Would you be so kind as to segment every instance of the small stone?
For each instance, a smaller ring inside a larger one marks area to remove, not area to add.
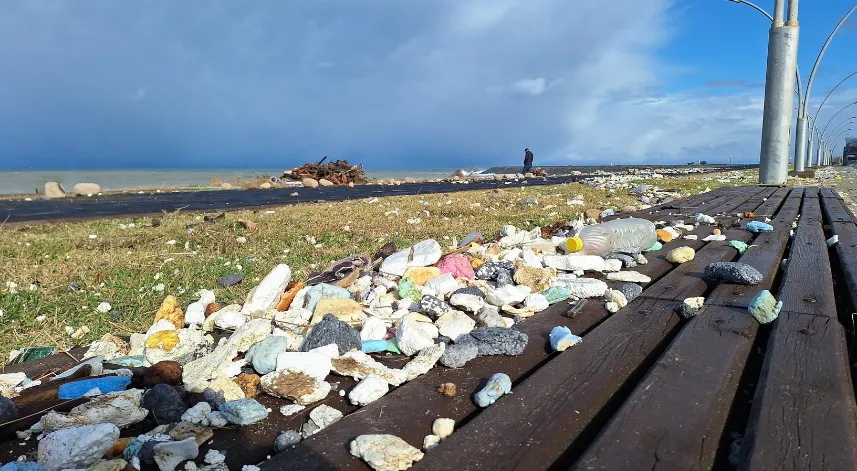
[[[207,414],[211,413],[212,411],[211,405],[207,402],[200,402],[188,409],[180,416],[180,420],[187,423],[196,424],[205,424],[206,422]],[[176,420],[172,422],[179,421]]]
[[[752,299],[748,307],[748,311],[753,318],[757,320],[761,324],[767,324],[777,319],[783,305],[782,301],[777,301],[771,293],[767,290],[762,290]]]
[[[229,422],[238,425],[248,425],[262,420],[266,418],[268,413],[266,408],[254,399],[247,398],[239,400],[227,401],[220,406],[220,411]]]
[[[474,401],[478,406],[484,408],[489,406],[502,396],[510,392],[512,385],[510,377],[503,373],[495,373],[489,380],[485,387],[474,395]]]
[[[535,268],[521,264],[515,269],[514,280],[518,284],[527,286],[535,293],[540,293],[550,288],[551,281],[556,278],[556,269],[552,268]]]
[[[549,303],[545,296],[539,293],[535,293],[527,296],[524,300],[523,304],[524,308],[533,312],[540,312],[545,310],[549,307]]]
[[[480,297],[484,299],[486,296],[485,292],[480,289],[476,287],[463,287],[465,288],[460,288],[451,293],[451,295],[456,295],[461,294]]]
[[[183,370],[182,366],[178,362],[169,360],[160,361],[145,369],[142,376],[142,386],[149,387],[162,383],[172,385],[177,385],[181,384],[181,379]]]
[[[296,404],[288,404],[280,408],[280,412],[282,415],[287,417],[298,413],[304,410],[306,407],[302,405]]]
[[[530,288],[526,286],[516,286],[509,284],[504,286],[489,290],[486,296],[486,300],[489,304],[500,307],[507,305],[512,305],[522,303],[527,295],[531,294]]]
[[[459,337],[460,335],[469,333],[475,328],[476,322],[471,318],[462,312],[453,310],[447,312],[436,320],[435,324],[438,328],[439,334],[448,337],[453,340]],[[457,296],[469,296],[467,295],[454,295]],[[481,303],[481,298],[477,298]]]
[[[254,289],[250,291],[240,312],[247,314],[274,309],[279,302],[281,293],[285,291],[291,278],[291,268],[286,264],[279,264],[272,269]]]
[[[696,214],[696,221],[700,223],[709,224],[715,224],[716,220],[712,217],[701,213]]]
[[[86,471],[122,471],[129,465],[125,460],[120,458],[121,459],[107,460],[102,460],[94,465],[89,467]],[[0,467],[0,470],[5,471],[10,471],[12,470],[3,469],[6,467]],[[20,471],[24,471],[24,469],[18,468]],[[41,469],[37,471],[43,471],[43,468],[40,467]]]
[[[624,296],[628,303],[632,302],[635,299],[643,292],[643,288],[637,284],[631,283],[625,283],[618,289]]]
[[[683,317],[688,318],[693,317],[699,313],[703,306],[705,298],[703,297],[693,297],[691,298],[687,298],[683,301],[680,312]]]
[[[273,372],[263,376],[260,383],[263,391],[272,396],[291,399],[301,405],[308,405],[325,398],[331,390],[330,384],[318,378],[297,370],[294,371],[286,369],[279,371]]]
[[[113,424],[97,424],[63,429],[47,434],[38,443],[38,462],[48,471],[60,471],[66,469],[84,469],[96,463],[112,446],[119,437],[119,429]]]
[[[437,293],[437,296],[443,297],[449,293],[454,291],[459,288],[459,284],[455,279],[452,274],[447,273],[426,282],[424,286],[424,291],[429,289]]]
[[[309,188],[318,188],[319,184],[320,183],[316,180],[311,178],[303,178],[302,181],[303,186]]]
[[[425,374],[432,369],[445,352],[446,344],[442,343],[437,343],[423,349],[409,362],[401,370],[407,375],[405,380],[410,381],[421,375]]]
[[[637,263],[634,256],[622,253],[615,252],[608,254],[605,258],[605,263],[611,260],[617,260],[621,261],[623,267],[628,268],[636,267]],[[619,271],[617,270],[611,270],[614,271]]]
[[[443,365],[452,368],[461,368],[468,362],[478,356],[479,352],[478,343],[471,341],[470,342],[450,344],[446,348],[439,361]]]
[[[427,452],[435,448],[440,442],[440,437],[435,435],[431,434],[424,437],[422,450],[425,452]]]
[[[739,254],[743,254],[748,248],[747,244],[741,241],[736,240],[732,240],[728,242],[728,246],[735,248],[738,252]]]
[[[412,255],[411,259],[408,263],[408,267],[424,267],[432,265],[438,262],[440,259],[442,252],[441,246],[434,239],[430,239],[419,242],[412,247]]]
[[[670,232],[663,229],[657,229],[656,232],[659,241],[663,243],[667,243],[673,240],[674,237]]]
[[[310,411],[308,422],[303,425],[301,435],[306,438],[320,431],[341,419],[343,417],[343,413],[336,409],[327,405],[323,404]]]
[[[478,348],[479,356],[494,355],[520,355],[523,351],[528,341],[528,337],[525,333],[509,328],[501,328],[481,327],[472,331],[469,335],[476,340]]]
[[[92,183],[78,183],[73,186],[72,193],[77,196],[89,196],[96,195],[102,192],[101,188],[98,184]]]
[[[556,304],[556,303],[567,300],[571,295],[571,291],[569,288],[562,286],[553,286],[543,293],[543,294],[550,305]]]
[[[385,380],[392,386],[398,386],[404,383],[407,379],[408,374],[404,371],[399,369],[392,369],[378,362],[364,352],[350,352],[340,357],[332,360],[333,369],[337,374],[359,380],[364,378],[371,374],[375,374]]]
[[[12,400],[4,396],[0,395],[0,423],[4,423],[12,421],[19,417],[19,412]]]
[[[332,186],[336,185],[332,182],[326,179],[319,179],[317,183],[321,186],[329,187],[327,186]]]
[[[571,333],[570,328],[563,326],[556,326],[551,331],[549,335],[549,339],[552,350],[561,352],[564,351],[568,348],[581,342],[582,338]]]
[[[686,247],[681,247],[670,250],[667,255],[667,260],[673,263],[682,264],[694,259],[695,254],[695,250],[693,248],[684,246]]]
[[[437,267],[409,267],[403,275],[403,277],[411,280],[416,286],[424,286],[426,282],[439,276],[442,274],[441,270]]]
[[[449,300],[449,303],[453,306],[465,309],[470,312],[478,312],[484,305],[483,297],[470,294],[464,294],[458,293],[452,295]]]
[[[489,262],[478,267],[475,271],[475,278],[483,280],[496,280],[497,276],[502,272],[513,272],[514,268],[511,262]]]
[[[183,461],[195,459],[198,455],[199,449],[195,439],[192,437],[181,441],[162,442],[154,445],[154,459],[160,470],[161,471],[174,471],[177,466]]]
[[[207,464],[221,464],[225,462],[225,454],[218,451],[219,450],[209,449],[204,458],[204,462]]]
[[[705,277],[710,279],[723,281],[730,283],[748,285],[755,285],[761,283],[763,276],[760,272],[751,266],[740,262],[714,262],[705,267],[704,273]]]
[[[579,278],[568,280],[558,280],[554,282],[554,286],[560,286],[568,289],[571,297],[580,299],[585,298],[602,297],[608,288],[608,285],[602,280],[591,278]],[[616,273],[611,273],[607,275],[613,275]]]
[[[196,441],[197,445],[202,445],[213,437],[213,431],[209,428],[186,422],[180,422],[170,429],[169,436],[174,440],[180,441],[188,438],[192,438]]]
[[[260,376],[255,374],[241,373],[233,380],[243,392],[245,397],[251,398],[256,396],[258,393],[260,381]]]
[[[445,418],[439,418],[434,421],[432,428],[432,433],[437,436],[442,440],[446,438],[452,434],[454,430],[455,426],[455,422],[453,419]]]
[[[310,332],[301,346],[300,351],[304,352],[333,343],[337,344],[340,355],[352,350],[360,350],[361,346],[360,334],[352,327],[331,314],[327,314],[322,319]]]
[[[472,266],[467,258],[460,254],[453,254],[445,257],[438,263],[437,268],[440,270],[441,274],[449,274],[456,278],[462,278],[472,280],[475,275]]]
[[[605,293],[604,297],[605,303],[605,307],[609,312],[613,313],[618,312],[618,310],[626,306],[628,303],[627,299],[621,291],[617,290],[608,289]]]
[[[544,260],[545,265],[559,270],[571,272],[580,271],[589,271],[604,272],[605,259],[596,255],[584,255],[572,254],[570,255],[545,255]]]
[[[217,411],[209,412],[205,417],[208,422],[209,426],[215,428],[222,428],[227,426],[228,422],[221,412]]]
[[[314,314],[311,321],[312,326],[316,324],[327,314],[331,314],[340,320],[346,322],[355,322],[360,320],[363,314],[363,307],[357,302],[351,299],[320,299],[316,305]]]
[[[241,274],[230,274],[219,279],[218,282],[224,288],[233,286],[242,282],[245,276]]]
[[[352,389],[348,394],[348,398],[351,403],[358,406],[365,406],[383,397],[389,390],[389,383],[376,374],[369,374],[356,385]]]
[[[350,443],[350,453],[354,456],[361,458],[375,471],[402,471],[411,467],[413,463],[423,458],[423,453],[400,438],[393,435],[377,434],[373,435],[360,435]]]
[[[280,433],[276,438],[274,442],[274,450],[276,453],[280,453],[291,447],[298,444],[302,439],[301,435],[297,432],[292,430],[288,430]]]
[[[429,295],[425,295],[420,298],[419,304],[420,306],[420,312],[433,317],[438,317],[453,309],[448,304],[441,299],[437,297]]]
[[[283,351],[278,356],[276,366],[276,371],[286,370],[293,371],[299,371],[311,376],[320,380],[324,380],[330,372],[332,367],[331,362],[331,358],[327,355],[319,351],[303,352],[295,352]]]
[[[149,410],[157,423],[162,424],[177,422],[181,420],[183,415],[187,409],[181,397],[174,387],[164,383],[155,384],[142,398],[141,406]]]
[[[374,317],[370,317],[364,321],[360,333],[360,337],[362,342],[377,340],[382,340],[387,332],[386,324],[380,318]]]
[[[453,383],[442,383],[438,388],[438,392],[447,397],[456,397],[456,385]]]
[[[434,340],[439,334],[438,328],[434,325],[430,323],[420,322],[406,316],[399,323],[396,330],[397,343],[403,354],[410,356],[414,355],[424,348],[434,344]]]
[[[476,315],[477,324],[481,327],[504,327],[503,319],[500,315],[497,307],[489,305],[484,305]]]
[[[651,278],[641,273],[634,271],[621,271],[623,272],[609,273],[605,276],[608,280],[617,281],[639,283],[647,283],[651,282]]]
[[[184,314],[178,302],[174,296],[168,295],[163,301],[158,311],[155,316],[154,321],[156,323],[162,319],[169,321],[174,326],[176,330],[184,327],[185,323],[185,319]]]
[[[289,348],[291,341],[290,337],[269,335],[260,342],[253,344],[247,352],[245,358],[253,367],[255,371],[261,375],[269,373],[275,370],[277,366],[277,359],[279,354],[285,351]]]

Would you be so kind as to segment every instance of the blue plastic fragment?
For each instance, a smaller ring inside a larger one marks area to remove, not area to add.
[[[661,242],[656,241],[652,246],[648,248],[643,250],[643,252],[650,252],[657,251],[663,248],[663,246]]]
[[[388,340],[375,340],[363,341],[361,345],[361,351],[365,353],[378,353],[382,352],[401,353],[396,343],[393,339]]]
[[[228,422],[238,425],[248,425],[262,420],[266,418],[268,414],[267,409],[256,400],[249,398],[228,401],[222,404],[219,409]]]
[[[103,394],[125,390],[131,381],[132,377],[114,376],[102,377],[82,380],[64,384],[59,387],[58,398],[63,400],[72,399],[76,399],[84,396],[89,391],[97,388]]]
[[[124,356],[110,359],[107,363],[129,367],[143,367],[144,357],[142,356]]]
[[[782,301],[778,302],[768,290],[762,290],[752,299],[748,307],[749,314],[756,319],[761,324],[766,324],[771,322],[776,319],[781,310],[783,305]]]
[[[572,346],[580,342],[582,338],[571,333],[570,328],[563,326],[556,326],[551,331],[549,335],[550,344],[553,351],[563,351]]]
[[[492,404],[503,395],[509,393],[511,390],[512,385],[510,377],[503,373],[495,373],[489,380],[485,387],[474,395],[474,402],[480,407],[485,408]]]
[[[774,227],[769,224],[759,221],[752,221],[747,223],[745,227],[746,230],[752,232],[756,233],[763,232],[772,232]]]
[[[145,441],[137,437],[130,440],[125,448],[123,452],[123,456],[125,460],[130,462],[133,457],[137,456],[144,445]]]
[[[0,467],[0,471],[46,471],[46,468],[38,462],[26,461],[24,462],[14,461],[6,464]]]

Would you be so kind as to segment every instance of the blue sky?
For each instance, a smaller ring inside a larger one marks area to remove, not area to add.
[[[254,0],[116,2],[109,0],[5,0],[0,7],[0,155],[0,168],[106,168],[225,167],[288,168],[326,155],[381,168],[462,167],[520,163],[524,146],[534,150],[537,164],[674,163],[696,160],[758,162],[768,22],[753,9],[724,0],[612,0],[608,2],[565,0]],[[854,0],[805,1],[799,16],[801,27],[800,68],[805,81],[823,41]],[[853,53],[857,44],[857,13],[833,41],[813,85],[810,104],[815,107],[834,84],[857,68]],[[857,101],[857,76],[832,95],[819,120],[821,124],[846,103]],[[759,0],[760,6],[772,11],[773,0]],[[856,106],[841,116],[857,116]]]

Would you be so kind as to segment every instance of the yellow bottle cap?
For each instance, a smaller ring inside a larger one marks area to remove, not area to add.
[[[566,249],[571,253],[580,252],[583,248],[583,240],[579,237],[571,237],[566,240]]]

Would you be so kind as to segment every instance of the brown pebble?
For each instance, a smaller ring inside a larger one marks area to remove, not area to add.
[[[284,312],[288,310],[293,300],[298,292],[299,291],[304,288],[304,284],[300,282],[290,281],[285,292],[281,293],[279,302],[276,308],[277,311]]]
[[[151,226],[154,227],[159,227],[161,224],[161,220],[156,218],[153,218],[151,222]]]
[[[448,397],[452,397],[456,396],[456,385],[453,383],[444,383],[438,387],[438,392]]]
[[[244,228],[252,231],[256,230],[256,226],[252,221],[248,220],[242,220],[244,219],[236,221]]]
[[[205,314],[204,314],[206,318],[222,309],[223,306],[216,302],[207,305],[205,310]]]
[[[251,398],[257,396],[260,382],[260,378],[258,375],[246,373],[241,373],[234,381],[242,390],[247,398]]]
[[[157,384],[163,383],[171,385],[177,385],[182,383],[182,376],[183,368],[177,361],[165,360],[156,363],[150,367],[146,368],[143,373],[142,384],[145,387],[151,387]]]

